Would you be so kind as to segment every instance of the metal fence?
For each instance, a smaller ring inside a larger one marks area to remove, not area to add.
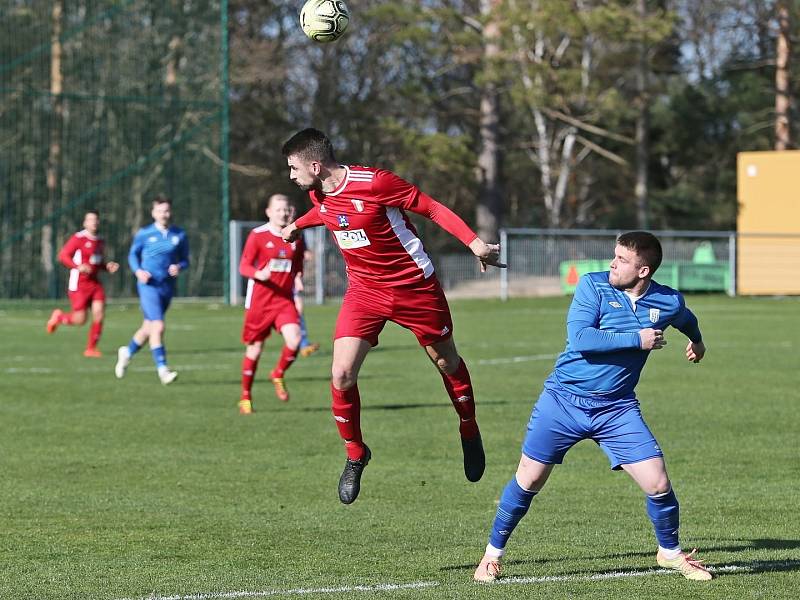
[[[613,255],[614,241],[621,231],[612,230],[536,229],[503,229],[501,233],[501,247],[504,260],[510,267],[500,273],[500,297],[505,300],[511,296],[550,295],[571,292],[579,276],[586,272],[606,270]],[[715,291],[734,295],[736,288],[736,233],[728,231],[653,231],[662,244],[663,261],[654,278],[661,283],[685,291]]]
[[[124,263],[133,233],[150,220],[150,200],[159,193],[172,197],[175,223],[187,230],[192,252],[192,267],[178,283],[181,296],[223,296],[227,284],[225,234],[227,215],[227,169],[221,168],[227,159],[227,0],[200,0],[176,3],[153,0],[9,0],[0,11],[0,192],[0,298],[35,298],[64,296],[68,271],[57,263],[57,251],[74,232],[80,230],[86,209],[99,209],[108,258]],[[134,279],[125,266],[121,274],[105,279],[111,296],[134,295]]]
[[[508,269],[491,269],[481,274],[477,261],[468,250],[433,256],[437,275],[449,297],[499,297],[504,300],[512,296],[552,296],[572,293],[579,277],[586,272],[606,270],[613,254],[614,241],[621,231],[611,230],[527,229],[503,229],[501,233],[502,261],[508,264]],[[732,232],[700,231],[654,231],[661,241],[664,254],[663,261],[654,278],[659,282],[684,291],[722,292],[734,295],[736,287],[736,234]],[[340,298],[346,290],[347,280],[342,257],[322,227],[305,230],[306,242],[314,255],[305,267],[306,295],[322,304],[326,298]],[[232,303],[241,302],[245,280],[238,274],[238,263],[247,233],[261,222],[231,221],[230,226],[231,249],[230,266],[231,277],[230,284]]]

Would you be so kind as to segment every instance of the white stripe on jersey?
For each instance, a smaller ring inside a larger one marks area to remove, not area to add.
[[[70,270],[70,274],[68,286],[68,291],[77,291],[80,273],[80,271],[76,268]],[[77,249],[73,255],[72,259],[75,264],[81,264],[82,260],[82,253],[80,249]]]
[[[334,197],[340,194],[345,189],[350,181],[367,182],[371,182],[374,177],[374,172],[359,170],[352,171],[347,165],[343,165],[346,171],[345,179],[338,189],[324,195]]]
[[[248,281],[246,296],[244,306],[245,309],[249,309],[251,301],[254,288],[254,279],[250,278]]]
[[[434,272],[433,262],[425,252],[421,241],[407,226],[403,214],[400,209],[393,207],[386,207],[386,213],[391,226],[405,250],[423,272],[425,279],[429,278]]]

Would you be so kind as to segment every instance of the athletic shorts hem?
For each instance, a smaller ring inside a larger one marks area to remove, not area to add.
[[[658,457],[663,459],[663,453],[654,453],[654,454],[635,460],[627,462],[617,462],[611,466],[611,470],[621,470],[624,465],[628,465],[635,464]]]
[[[563,455],[560,460],[550,460],[544,459],[534,456],[528,452],[523,448],[522,453],[525,457],[543,464],[550,465],[556,465],[563,464]]]

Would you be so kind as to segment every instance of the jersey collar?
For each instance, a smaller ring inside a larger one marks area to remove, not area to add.
[[[346,165],[339,165],[345,169],[345,176],[339,184],[333,191],[328,193],[322,192],[324,196],[336,196],[342,192],[347,185],[349,181],[350,177],[350,168]]]

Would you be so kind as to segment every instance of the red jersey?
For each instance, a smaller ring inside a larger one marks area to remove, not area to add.
[[[83,230],[73,235],[62,248],[58,257],[60,262],[70,270],[68,289],[75,292],[82,283],[89,281],[98,282],[98,274],[100,270],[105,270],[106,266],[104,255],[105,244],[102,238],[91,236],[87,231]],[[78,270],[78,266],[84,264],[89,265],[92,270],[87,273],[83,273]]]
[[[239,270],[242,275],[249,278],[245,306],[248,310],[252,306],[262,307],[270,303],[273,298],[278,297],[293,300],[293,288],[296,275],[302,272],[305,247],[302,239],[289,243],[283,241],[279,233],[274,233],[267,223],[252,230],[247,238],[241,258]],[[264,282],[254,279],[255,272],[266,267],[270,270],[270,277]]]
[[[427,217],[467,245],[478,237],[458,216],[413,185],[388,170],[357,166],[345,166],[346,176],[335,190],[329,193],[313,190],[309,194],[315,207],[295,222],[299,228],[324,224],[331,233],[344,258],[349,278],[355,282],[388,286],[408,285],[428,278],[434,274],[434,266],[405,211],[409,210]]]

